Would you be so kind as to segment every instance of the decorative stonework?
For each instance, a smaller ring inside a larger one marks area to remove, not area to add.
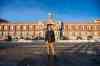
[[[48,19],[46,23],[44,23],[40,21],[40,23],[24,24],[26,23],[22,24],[16,24],[6,23],[0,24],[0,37],[3,37],[8,35],[8,34],[14,37],[26,37],[24,38],[28,37],[32,37],[30,38],[39,36],[44,37],[45,35],[45,31],[48,24],[51,24],[53,28],[54,32],[55,30],[56,40],[59,40],[59,37],[60,33],[59,35],[60,31],[59,30],[61,26],[60,22],[59,24],[54,22],[52,18],[53,18],[52,14],[50,12],[48,15]],[[78,37],[82,37],[82,39],[87,39],[88,36],[92,36],[93,38],[94,39],[100,37],[100,20],[96,20],[96,22],[89,24],[70,24],[64,23],[64,29],[63,33],[64,37],[71,39],[76,39]]]

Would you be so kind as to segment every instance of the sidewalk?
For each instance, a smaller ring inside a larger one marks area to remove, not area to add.
[[[57,40],[55,41],[60,43],[65,42],[63,43],[67,42],[76,43],[87,42],[95,42],[95,40]]]
[[[18,41],[0,41],[0,43],[7,43],[5,42],[10,43],[45,43],[45,41],[43,40],[20,40]],[[87,42],[97,42],[94,40],[57,40],[54,42],[59,43],[67,43],[65,42],[72,43],[79,43],[84,42],[82,43]]]

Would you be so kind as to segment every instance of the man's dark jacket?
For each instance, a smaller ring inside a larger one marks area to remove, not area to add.
[[[53,30],[49,31],[47,30],[45,34],[45,41],[51,42],[55,42],[55,35]]]

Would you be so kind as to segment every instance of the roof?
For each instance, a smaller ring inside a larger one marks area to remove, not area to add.
[[[4,19],[0,19],[0,23],[8,23],[9,21]]]

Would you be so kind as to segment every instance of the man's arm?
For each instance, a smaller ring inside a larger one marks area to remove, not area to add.
[[[55,40],[55,36],[54,31],[52,31],[53,35],[52,34],[53,40],[54,42]]]
[[[47,34],[47,30],[45,33],[45,41],[47,41],[47,36],[48,38]]]

